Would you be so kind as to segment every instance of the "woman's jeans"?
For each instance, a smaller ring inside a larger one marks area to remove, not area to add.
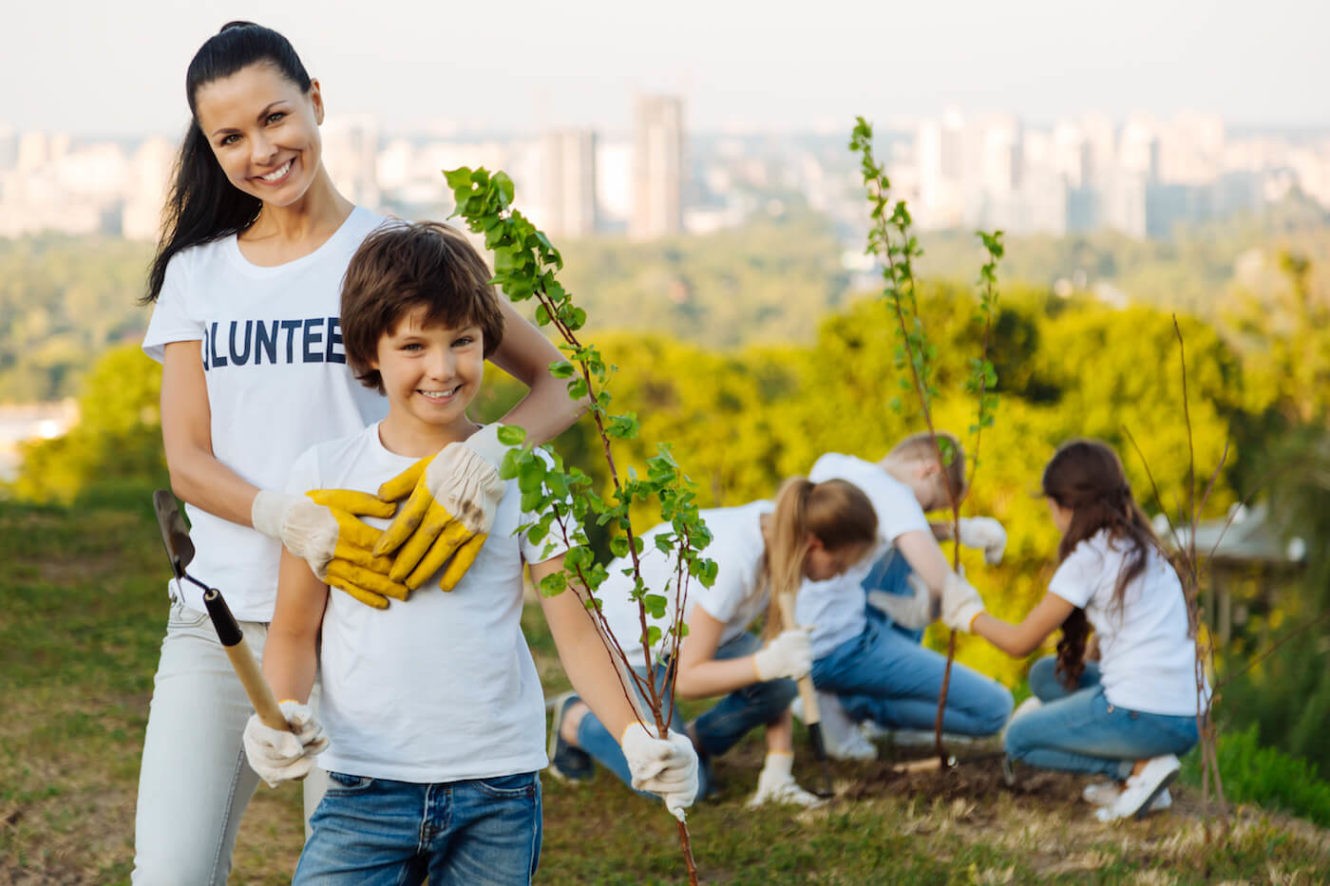
[[[869,606],[865,630],[857,637],[845,642],[814,662],[812,674],[817,689],[838,695],[849,716],[857,720],[869,719],[891,729],[930,730],[934,727],[946,661],[943,655],[918,645],[912,638],[894,629],[881,612]],[[1012,710],[1012,695],[1002,684],[953,661],[943,722],[944,731],[959,735],[988,736],[1001,730]]]
[[[312,832],[302,854],[292,883],[385,886],[422,883],[427,875],[432,886],[529,883],[537,869],[542,837],[541,787],[536,772],[438,784],[420,784],[331,773],[325,797],[311,820]]]
[[[138,885],[225,884],[230,870],[232,851],[242,814],[259,781],[248,764],[242,745],[242,731],[253,710],[206,613],[172,602],[156,674],[142,756],[137,797],[133,882]],[[250,650],[261,659],[267,630],[265,623],[239,622]],[[317,768],[305,782],[307,815],[317,804],[325,778]]]
[[[788,707],[797,694],[796,682],[787,678],[751,684],[727,694],[714,706],[695,720],[694,729],[699,757],[718,756],[726,752],[753,728],[775,722]],[[588,712],[579,723],[577,744],[626,784],[631,784],[631,774],[618,742],[592,714]],[[760,638],[746,632],[719,647],[714,658],[718,660],[739,658],[751,655],[761,648]],[[704,765],[699,768],[699,797],[706,796],[709,786],[709,767]],[[656,688],[663,693],[666,670],[664,665],[656,665]],[[681,733],[685,730],[683,719],[676,706],[670,728]]]
[[[1198,742],[1196,716],[1174,716],[1134,711],[1110,704],[1104,694],[1097,665],[1088,662],[1076,689],[1068,689],[1055,678],[1055,657],[1046,657],[1036,662],[1029,675],[1030,690],[1045,704],[1015,719],[1006,730],[1005,745],[1009,759],[1042,768],[1099,774],[1125,781],[1137,760],[1170,754],[1183,755]]]

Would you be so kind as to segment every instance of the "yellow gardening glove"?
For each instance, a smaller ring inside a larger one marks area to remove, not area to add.
[[[279,540],[293,553],[304,558],[318,577],[368,605],[381,609],[387,606],[386,596],[402,596],[406,591],[387,577],[392,565],[391,558],[373,556],[372,550],[383,532],[364,523],[357,516],[392,517],[397,505],[365,492],[332,489],[313,490],[302,496],[263,490],[256,496],[252,510],[254,528]],[[373,575],[378,581],[365,577]]]
[[[498,425],[487,425],[462,443],[451,443],[435,455],[424,458],[379,488],[379,499],[389,502],[411,495],[373,548],[373,555],[384,556],[396,552],[389,578],[415,590],[452,559],[439,584],[445,590],[451,590],[471,566],[489,531],[506,484],[499,476],[499,466],[508,447],[497,440]]]

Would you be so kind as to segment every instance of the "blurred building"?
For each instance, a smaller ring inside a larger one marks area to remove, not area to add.
[[[683,150],[684,140],[682,99],[676,96],[650,95],[639,97],[636,110],[633,178],[634,182],[634,199],[629,228],[630,237],[641,240],[681,233],[683,226],[682,198],[683,190]]]
[[[591,129],[566,129],[549,132],[544,137],[544,230],[554,237],[581,237],[594,233],[598,227],[597,171],[597,135]]]

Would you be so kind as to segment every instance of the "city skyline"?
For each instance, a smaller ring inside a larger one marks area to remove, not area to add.
[[[685,99],[689,131],[846,129],[859,113],[886,127],[953,107],[969,114],[1009,111],[1036,125],[1092,110],[1121,121],[1134,113],[1168,116],[1187,110],[1217,115],[1233,128],[1330,128],[1330,109],[1318,93],[1330,73],[1330,57],[1316,46],[1330,21],[1330,8],[1309,3],[1273,0],[1256,8],[1234,2],[1161,4],[1130,0],[1094,10],[1039,0],[1006,4],[963,2],[887,10],[882,5],[834,0],[817,5],[817,16],[682,0],[664,9],[586,0],[560,7],[560,16],[528,0],[505,3],[499,20],[477,7],[387,0],[366,16],[363,5],[337,0],[272,8],[253,3],[200,2],[183,8],[153,0],[115,6],[73,0],[29,7],[10,27],[0,62],[0,127],[64,131],[76,136],[177,135],[186,122],[183,71],[199,44],[229,18],[253,18],[287,33],[323,86],[332,114],[374,114],[387,132],[543,131],[556,127],[594,127],[607,132],[631,132],[633,95],[649,92],[675,93]]]

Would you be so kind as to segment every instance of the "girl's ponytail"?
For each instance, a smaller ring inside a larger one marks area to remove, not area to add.
[[[807,560],[812,540],[816,539],[828,550],[835,551],[851,545],[871,546],[877,538],[877,517],[870,501],[860,488],[838,478],[815,484],[804,477],[792,477],[783,484],[777,496],[766,539],[766,577],[771,595],[763,637],[769,638],[786,628],[781,617],[778,602],[780,593],[796,593],[804,578]]]

